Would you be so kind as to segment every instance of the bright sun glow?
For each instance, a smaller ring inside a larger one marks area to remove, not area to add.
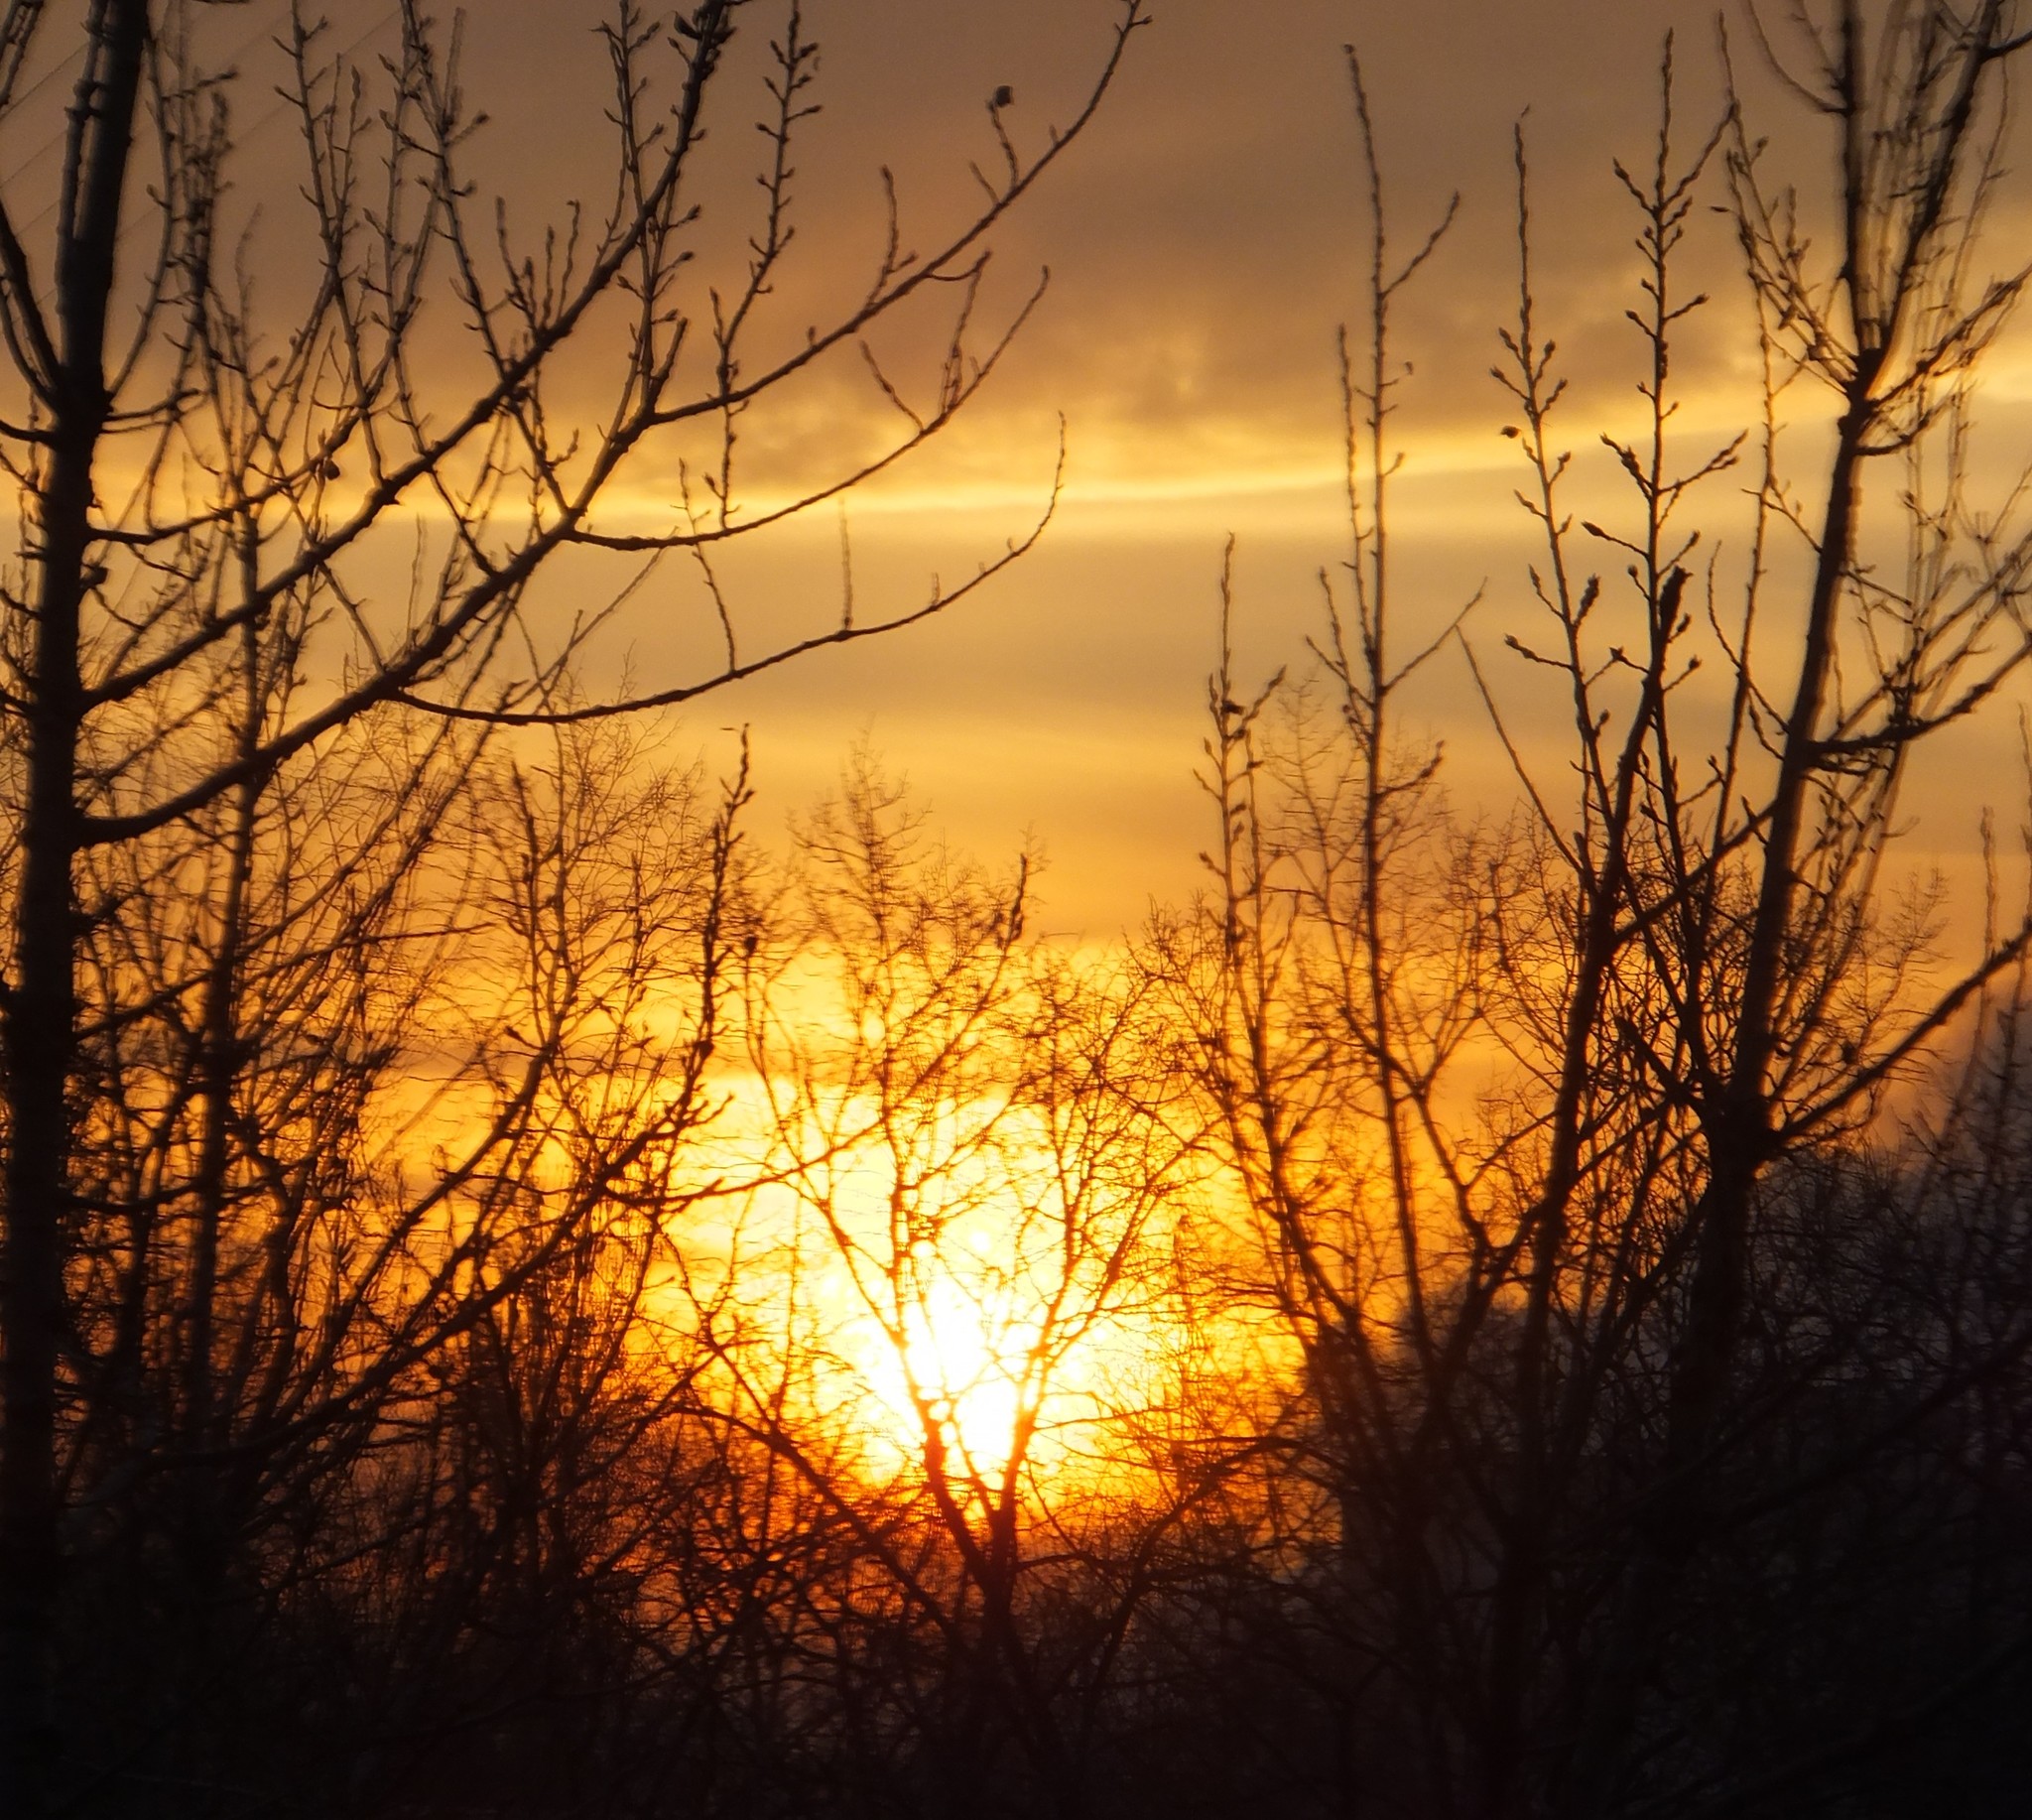
[[[872,1105],[841,1098],[794,1137],[818,1162],[785,1169],[763,1105],[754,1109],[760,1159],[783,1173],[744,1199],[725,1256],[709,1267],[694,1235],[687,1293],[710,1304],[739,1276],[747,1351],[741,1367],[758,1402],[810,1426],[834,1466],[876,1483],[937,1483],[975,1512],[1006,1495],[1050,1495],[1070,1479],[1127,1481],[1137,1448],[1124,1434],[1104,1435],[1161,1404],[1178,1358],[1162,1292],[1121,1262],[1126,1248],[1145,1238],[1152,1198],[1067,1168],[1046,1127],[999,1103],[936,1103],[884,1122]]]
[[[951,1276],[940,1276],[928,1283],[903,1314],[903,1346],[885,1343],[865,1365],[870,1389],[902,1436],[919,1439],[927,1419],[936,1424],[957,1477],[991,1483],[1002,1477],[1017,1446],[1028,1353],[1025,1337],[976,1301]]]

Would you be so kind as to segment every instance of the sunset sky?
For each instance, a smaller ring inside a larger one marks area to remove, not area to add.
[[[1245,10],[1202,0],[1160,0],[1101,118],[1000,243],[1010,280],[1048,262],[1053,289],[1000,385],[943,450],[853,507],[855,551],[907,578],[924,547],[963,572],[969,530],[990,551],[1041,485],[1058,411],[1071,439],[1066,504],[1042,549],[947,623],[807,671],[751,698],[764,778],[795,793],[823,781],[841,743],[864,727],[968,844],[993,847],[1033,825],[1054,858],[1044,889],[1054,922],[1096,935],[1138,915],[1146,896],[1189,889],[1206,833],[1192,782],[1223,538],[1235,533],[1242,647],[1257,674],[1293,658],[1318,606],[1317,570],[1345,556],[1334,331],[1361,308],[1362,213],[1343,43],[1361,52],[1380,132],[1396,238],[1412,245],[1458,189],[1461,210],[1438,257],[1402,306],[1404,471],[1395,504],[1406,621],[1442,620],[1482,585],[1473,633],[1483,649],[1528,623],[1529,529],[1510,494],[1523,475],[1489,367],[1514,305],[1512,124],[1523,119],[1533,165],[1540,307],[1576,380],[1568,430],[1586,467],[1600,428],[1634,429],[1637,336],[1622,320],[1634,225],[1607,160],[1646,161],[1657,120],[1657,63],[1666,29],[1677,29],[1682,143],[1697,143],[1719,111],[1717,9],[1712,3],[1446,0],[1414,7],[1291,0]],[[911,194],[949,194],[952,167],[981,150],[980,98],[1000,79],[1016,88],[1015,127],[1061,118],[1111,13],[1095,0],[1002,7],[884,0],[813,10],[827,51],[826,98],[850,198],[875,158],[893,163]],[[1728,222],[1704,207],[1694,218],[1687,277],[1717,298],[1682,343],[1687,445],[1720,442],[1749,422],[1747,315]],[[1476,804],[1508,796],[1508,781],[1456,661],[1426,691],[1432,730],[1449,741],[1458,794]],[[1729,15],[1737,63],[1767,130],[1809,185],[1825,178],[1829,153],[1764,74],[1737,11]],[[1983,419],[2015,453],[2026,427],[2024,367],[2006,359],[1988,376]],[[1964,779],[1928,850],[1967,851],[1975,826]],[[1727,481],[1708,514],[1725,522],[1736,493]],[[812,532],[831,562],[832,524]]]
[[[527,1820],[1219,1820],[2019,1816],[2032,1649],[2032,0],[0,0],[0,1820],[507,1815]]]
[[[1192,782],[1224,539],[1237,537],[1238,634],[1251,676],[1295,658],[1318,609],[1317,572],[1345,556],[1334,331],[1357,312],[1364,227],[1343,43],[1360,49],[1376,112],[1397,241],[1412,245],[1459,190],[1457,223],[1401,309],[1403,476],[1394,508],[1406,639],[1483,589],[1470,634],[1489,652],[1528,620],[1529,528],[1510,496],[1523,474],[1489,368],[1515,296],[1511,128],[1523,119],[1533,164],[1540,310],[1576,380],[1568,427],[1590,486],[1600,428],[1635,429],[1637,337],[1623,321],[1633,224],[1607,162],[1649,157],[1663,34],[1678,30],[1682,140],[1701,138],[1719,110],[1716,9],[1707,0],[1435,0],[1416,6],[1286,0],[1242,10],[1213,0],[1158,0],[1096,121],[1000,233],[983,318],[998,325],[1047,265],[1051,290],[1005,365],[958,425],[846,508],[863,614],[907,603],[936,571],[950,583],[1025,531],[1049,491],[1059,416],[1066,421],[1068,471],[1059,516],[1035,554],[936,624],[821,658],[698,706],[672,732],[675,751],[749,725],[769,828],[824,790],[858,737],[908,777],[960,846],[999,857],[1032,832],[1048,851],[1047,917],[1053,928],[1103,940],[1193,884],[1205,816]],[[1010,132],[1027,147],[1075,113],[1119,12],[1108,0],[812,0],[806,29],[823,47],[819,116],[799,150],[800,242],[778,288],[774,332],[794,335],[857,293],[881,244],[880,167],[896,173],[906,238],[929,245],[973,199],[969,163],[994,157],[984,102],[1006,82]],[[465,18],[466,86],[492,118],[472,145],[471,170],[531,235],[573,195],[598,196],[607,162],[600,5],[491,0]],[[748,495],[759,503],[824,479],[890,418],[858,362],[843,361],[743,426]],[[1726,220],[1704,207],[1695,217],[1687,264],[1717,303],[1689,325],[1683,353],[1688,447],[1722,441],[1748,421],[1746,317]],[[723,559],[736,603],[756,617],[836,610],[841,524],[830,506]],[[751,227],[762,55],[781,13],[758,3],[745,17],[732,79],[720,84],[703,235],[724,252]],[[203,41],[242,65],[242,193],[263,201],[293,153],[288,118],[269,100],[280,0],[202,13]],[[1459,659],[1445,658],[1414,705],[1448,745],[1457,800],[1496,806],[1509,788]],[[1759,66],[1737,11],[1729,16],[1747,90],[1806,185],[1823,177],[1826,155]],[[606,656],[639,680],[666,681],[686,588],[674,580]],[[364,59],[394,42],[383,0],[332,0],[329,44]],[[1985,386],[1985,422],[2010,437],[2026,427],[2027,367],[2007,348]],[[924,312],[876,336],[899,375],[927,372],[937,324]],[[1973,810],[1938,830],[1931,851],[1967,850]],[[9,168],[55,158],[16,132]],[[1520,726],[1542,707],[1523,680]]]

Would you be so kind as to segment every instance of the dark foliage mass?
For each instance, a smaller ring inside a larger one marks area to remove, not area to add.
[[[1358,65],[1370,284],[1341,349],[1352,552],[1331,577],[1308,673],[1252,687],[1224,647],[1207,699],[1207,887],[1111,958],[1065,954],[1028,931],[1029,864],[993,875],[949,855],[870,759],[769,858],[746,836],[747,780],[685,769],[622,715],[936,612],[958,593],[753,644],[712,552],[770,520],[739,509],[736,426],[885,319],[947,307],[929,394],[865,362],[898,444],[811,493],[823,500],[937,434],[995,365],[982,238],[1078,135],[1142,16],[1122,6],[1082,112],[1028,152],[992,97],[979,211],[924,257],[888,245],[832,318],[771,342],[816,56],[794,4],[759,31],[760,0],[613,15],[613,201],[527,251],[476,207],[456,67],[415,8],[375,94],[300,16],[289,34],[308,264],[279,329],[227,216],[234,121],[175,0],[92,0],[80,20],[13,0],[0,31],[0,112],[74,48],[63,190],[47,248],[0,198],[0,294],[19,549],[0,582],[6,850],[4,1393],[0,1462],[0,1800],[21,1816],[1237,1816],[1517,1817],[2017,1814],[2032,1658],[2032,914],[2005,910],[2012,864],[1993,851],[1979,920],[1900,880],[1901,788],[1946,730],[2004,713],[2029,647],[2023,490],[1980,459],[1969,404],[2023,282],[1983,232],[2009,141],[2002,78],[2028,41],[2001,0],[1795,10],[1748,41],[1835,142],[1836,194],[1794,189],[1740,106],[1689,138],[1666,61],[1656,148],[1626,168],[1641,432],[1607,444],[1614,497],[1569,456],[1564,371],[1533,292],[1530,169],[1518,139],[1518,293],[1496,370],[1539,553],[1507,649],[1399,585],[1387,538],[1402,368],[1391,334],[1439,238],[1395,239]],[[1462,657],[1519,782],[1513,814],[1464,815],[1405,706],[1421,673]],[[759,224],[716,288],[698,275],[700,129],[754,73],[766,94]],[[1743,438],[1704,448],[1678,435],[1674,351],[1692,315],[1736,309],[1764,379]],[[653,596],[700,617],[704,669],[608,699],[584,681],[601,628]],[[1712,202],[1732,221],[1745,286],[1687,286],[1689,224]],[[670,524],[650,532],[606,503],[647,462],[686,477]],[[1520,689],[1562,705],[1558,747],[1514,729]]]

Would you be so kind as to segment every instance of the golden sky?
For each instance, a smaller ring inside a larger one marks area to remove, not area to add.
[[[939,623],[818,660],[696,707],[673,738],[723,744],[727,725],[751,727],[764,820],[776,825],[834,777],[849,742],[864,736],[915,784],[961,845],[1002,853],[1033,832],[1052,857],[1044,888],[1051,925],[1102,939],[1193,884],[1203,814],[1193,783],[1222,543],[1235,533],[1244,667],[1263,674],[1297,653],[1318,608],[1317,571],[1344,557],[1334,330],[1359,309],[1363,221],[1343,43],[1359,46],[1375,104],[1397,235],[1411,244],[1458,189],[1457,223],[1402,310],[1404,473],[1395,504],[1406,622],[1441,623],[1480,587],[1473,635],[1491,652],[1525,619],[1530,531],[1509,496],[1522,474],[1489,367],[1515,292],[1511,127],[1523,118],[1534,166],[1540,305],[1576,378],[1571,427],[1589,500],[1609,512],[1595,431],[1633,428],[1638,339],[1623,322],[1633,223],[1608,164],[1649,156],[1663,33],[1678,30],[1684,137],[1697,138],[1718,109],[1716,10],[1710,0],[1158,1],[1095,124],[1000,234],[983,316],[999,322],[1048,265],[1051,289],[1006,365],[953,431],[848,506],[857,594],[869,613],[960,576],[1024,531],[1048,492],[1061,414],[1069,445],[1059,517],[1036,553]],[[1019,146],[1070,116],[1106,48],[1115,6],[1098,0],[811,0],[806,29],[823,46],[819,116],[799,152],[800,239],[763,331],[793,339],[863,284],[881,239],[880,168],[895,171],[906,237],[929,244],[972,199],[968,162],[993,158],[985,98],[1006,82]],[[606,167],[605,72],[594,0],[485,0],[464,18],[465,83],[491,121],[474,142],[472,169],[527,231],[599,187]],[[851,360],[801,386],[745,424],[748,485],[757,501],[825,475],[880,435],[887,409]],[[1688,445],[1721,439],[1746,420],[1744,313],[1725,220],[1703,209],[1688,254],[1717,303],[1688,328]],[[280,0],[203,12],[204,41],[241,63],[242,191],[272,212],[288,206],[289,122],[269,100]],[[702,246],[724,255],[751,227],[761,60],[782,8],[754,0],[718,102]],[[836,610],[841,527],[829,506],[805,525],[727,554],[724,576],[757,621]],[[1448,743],[1457,798],[1497,805],[1508,785],[1460,664],[1437,669],[1416,708]],[[640,612],[607,660],[652,683],[679,661],[697,605],[676,581]],[[1729,17],[1750,93],[1809,184],[1827,159],[1755,65],[1737,9]],[[394,41],[386,0],[330,0],[330,44],[366,59]],[[936,345],[924,313],[877,335],[899,375],[921,373]],[[2023,430],[2032,388],[2007,360],[1987,415],[2001,431]],[[1937,850],[1966,849],[1973,810],[1937,836]],[[7,168],[55,160],[18,131]]]

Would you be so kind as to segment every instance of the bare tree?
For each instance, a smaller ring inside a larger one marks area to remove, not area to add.
[[[1665,525],[1684,488],[1656,457],[1638,482],[1648,531],[1639,560],[1653,604],[1648,805],[1666,844],[1664,884],[1632,892],[1629,908],[1673,1018],[1669,1092],[1695,1111],[1703,1182],[1687,1218],[1691,1275],[1671,1354],[1661,1453],[1578,1748],[1574,1786],[1582,1811],[1605,1811],[1629,1752],[1629,1725],[1659,1644],[1663,1601],[1713,1518],[1705,1485],[1723,1433],[1732,1359],[1740,1339],[1758,1180],[1775,1160],[1867,1113],[1878,1088],[2032,942],[2032,918],[1995,932],[1970,970],[1929,992],[1909,969],[1923,931],[1880,909],[1879,880],[1896,831],[1898,790],[1918,741],[1978,710],[2025,661],[2031,533],[1970,500],[1969,400],[1976,370],[2024,285],[2024,271],[1980,276],[1977,236],[2000,175],[2002,69],[2025,41],[2005,4],[1893,10],[1874,31],[1855,0],[1845,0],[1829,31],[1803,26],[1804,87],[1839,134],[1841,231],[1833,270],[1818,265],[1737,109],[1729,169],[1734,209],[1774,384],[1820,382],[1841,407],[1816,523],[1779,466],[1776,405],[1766,412],[1757,553],[1781,527],[1802,537],[1811,562],[1797,656],[1762,685],[1752,652],[1766,576],[1754,567],[1730,650],[1736,682],[1729,737],[1703,788],[1694,787],[1671,743],[1666,696],[1685,626]],[[1885,460],[1901,464],[1906,572],[1886,581],[1862,552],[1867,475]],[[1663,447],[1667,336],[1661,242],[1654,326],[1654,449]]]
[[[1438,757],[1391,730],[1403,685],[1461,628],[1459,605],[1424,610],[1408,648],[1388,541],[1393,307],[1435,242],[1391,243],[1360,71],[1354,71],[1371,224],[1367,331],[1343,358],[1353,552],[1329,603],[1311,691],[1246,692],[1225,657],[1212,683],[1208,785],[1220,823],[1212,900],[1155,951],[1192,1024],[1211,1131],[1246,1208],[1261,1297],[1292,1342],[1298,1395],[1281,1448],[1333,1499],[1347,1724],[1369,1739],[1413,1733],[1415,1755],[1355,1750],[1346,1800],[1392,1800],[1417,1813],[1611,1812],[1641,1785],[1672,1787],[1644,1716],[1692,1574],[1728,1529],[1732,1477],[1784,1400],[1744,1383],[1752,1273],[1808,1159],[1868,1129],[1885,1096],[2025,954],[2032,925],[1995,916],[1968,966],[1932,978],[1933,904],[1893,887],[1900,783],[1935,733],[1985,709],[2026,659],[2026,537],[2007,486],[1999,509],[1975,505],[1968,406],[1974,377],[2025,278],[1982,274],[1984,208],[2000,178],[2002,69],[2023,44],[2004,6],[1892,8],[1877,27],[1846,3],[1825,33],[1799,16],[1795,84],[1832,124],[1842,153],[1835,252],[1823,256],[1739,103],[1689,151],[1674,120],[1671,50],[1656,158],[1618,178],[1636,211],[1643,438],[1604,442],[1635,496],[1627,521],[1575,522],[1556,350],[1539,318],[1520,137],[1520,307],[1498,371],[1545,552],[1531,579],[1541,620],[1508,638],[1513,657],[1573,704],[1566,764],[1535,770],[1504,717],[1505,683],[1469,646],[1472,671],[1519,776],[1522,823],[1496,832],[1462,827],[1438,790]],[[1767,380],[1760,435],[1681,453],[1674,354],[1686,316],[1710,305],[1683,285],[1684,243],[1714,165],[1724,166]],[[1754,522],[1731,568],[1693,527],[1714,478],[1754,460]],[[1818,478],[1795,477],[1789,448],[1810,386],[1836,401],[1832,455]],[[1869,527],[1879,514],[1906,567],[1886,570]],[[1792,1357],[1787,1370],[1834,1370],[1833,1353]],[[1992,1364],[2025,1340],[1991,1336]],[[1595,550],[1627,578],[1589,574]],[[1797,589],[1797,631],[1775,604]]]
[[[1181,1184],[1182,1145],[1135,1089],[1149,1080],[1147,1001],[1132,979],[1075,963],[1029,932],[1028,863],[992,880],[933,845],[897,788],[863,763],[841,797],[801,829],[805,944],[748,1022],[772,1139],[750,1226],[758,1249],[700,1287],[700,1319],[726,1368],[724,1418],[777,1452],[861,1540],[866,1563],[895,1589],[901,1622],[924,1632],[918,1668],[925,1704],[913,1758],[932,1812],[1040,1801],[1071,1815],[1092,1800],[1086,1738],[1167,1540],[1208,1489],[1203,1479],[1139,1473],[1130,1457],[1142,1333],[1169,1325],[1171,1293],[1154,1244]]]
[[[989,232],[1089,120],[1142,12],[1125,3],[1089,95],[1035,154],[1021,152],[991,106],[998,157],[977,210],[917,257],[892,225],[868,281],[787,353],[749,354],[791,241],[794,137],[810,113],[817,55],[793,3],[770,50],[762,214],[744,264],[713,289],[692,267],[704,127],[726,92],[746,0],[700,0],[665,31],[624,0],[601,38],[613,71],[611,196],[527,248],[478,207],[468,172],[480,126],[461,93],[455,53],[408,3],[382,96],[295,10],[285,34],[311,263],[303,296],[266,326],[255,241],[234,241],[226,201],[236,128],[229,80],[198,65],[183,0],[94,0],[74,26],[21,0],[0,21],[0,113],[32,107],[31,60],[82,53],[62,132],[64,174],[46,250],[25,204],[0,202],[0,322],[11,369],[4,438],[20,500],[21,549],[7,594],[11,954],[6,1007],[5,1416],[0,1472],[0,1772],[11,1811],[45,1813],[54,1795],[47,1669],[64,1559],[60,1437],[98,1360],[70,1305],[94,1109],[80,1063],[80,1032],[108,1023],[86,950],[134,901],[92,888],[166,831],[218,827],[228,874],[276,825],[269,794],[285,771],[345,728],[418,704],[442,716],[555,718],[678,701],[821,646],[875,635],[941,609],[974,585],[764,649],[742,649],[730,603],[709,590],[723,657],[703,674],[591,705],[564,697],[568,669],[604,613],[550,628],[529,608],[536,576],[563,552],[601,553],[638,571],[668,552],[689,552],[709,582],[713,546],[797,507],[743,517],[735,495],[734,433],[742,415],[917,298],[959,295],[936,396],[918,408],[876,373],[907,422],[891,451],[811,490],[826,498],[937,434],[989,376],[1008,335],[973,340]],[[619,532],[599,515],[616,484],[694,426],[714,453],[662,530]],[[212,1406],[217,1336],[204,1333],[215,1221],[199,1207],[179,1358],[186,1414]],[[229,1032],[245,989],[233,933],[174,988],[191,1021]],[[611,349],[595,427],[565,398],[567,350]],[[214,1039],[190,1084],[220,1155],[223,1047]],[[408,597],[386,598],[368,578],[393,539],[410,551]],[[454,343],[477,377],[464,391],[438,382]]]

